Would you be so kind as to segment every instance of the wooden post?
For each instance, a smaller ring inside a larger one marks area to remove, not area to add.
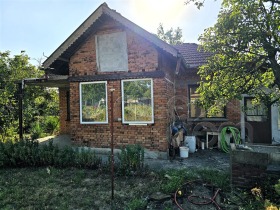
[[[19,139],[22,140],[23,140],[23,88],[24,82],[23,80],[19,83],[18,84],[18,97],[19,103],[18,101],[19,109],[19,114],[18,112],[19,118]]]

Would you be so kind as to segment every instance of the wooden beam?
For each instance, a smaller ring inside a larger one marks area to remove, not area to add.
[[[64,59],[66,58],[59,57],[58,60],[63,61],[68,63],[69,61],[69,59]]]
[[[180,70],[181,66],[182,57],[179,57],[177,61],[176,70],[175,69],[175,74],[178,75]]]

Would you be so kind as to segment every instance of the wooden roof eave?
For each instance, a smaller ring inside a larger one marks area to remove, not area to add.
[[[34,78],[24,79],[23,82],[25,85],[32,86],[52,87],[58,87],[56,88],[65,87],[69,87],[69,85],[68,76],[55,76],[57,77],[43,78]]]

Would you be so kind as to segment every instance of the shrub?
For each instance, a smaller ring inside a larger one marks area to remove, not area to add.
[[[37,139],[43,136],[43,129],[38,121],[37,121],[31,124],[30,132],[32,140]]]
[[[44,118],[44,122],[43,124],[44,132],[51,134],[53,134],[58,131],[59,127],[59,117],[57,116],[47,116],[45,117]]]
[[[31,140],[26,140],[14,141],[9,140],[5,142],[0,141],[0,167],[12,167],[35,166],[44,166],[67,167],[90,168],[95,169],[101,166],[101,159],[97,157],[94,153],[89,150],[85,151],[81,151],[75,150],[70,147],[66,147],[60,150],[56,144],[55,146],[51,140],[48,144],[40,146],[37,141]]]
[[[84,149],[79,150],[81,151],[77,151],[76,160],[76,166],[82,168],[90,168],[94,169],[99,168],[102,162],[101,158],[98,158],[95,153],[89,151]]]
[[[134,174],[138,172],[141,172],[144,166],[144,150],[142,146],[138,145],[128,145],[124,148],[122,148],[121,153],[119,156],[120,163],[119,167],[119,171],[121,175],[131,175],[132,173]]]

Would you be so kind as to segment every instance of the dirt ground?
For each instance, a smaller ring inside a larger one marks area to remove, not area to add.
[[[145,162],[147,165],[153,169],[159,170],[162,169],[170,169],[177,168],[175,169],[194,168],[206,168],[213,169],[221,171],[228,171],[229,169],[230,155],[221,151],[217,149],[209,149],[205,150],[198,150],[194,153],[189,153],[189,157],[187,158],[181,158],[178,156],[174,159],[164,160],[146,159]]]

